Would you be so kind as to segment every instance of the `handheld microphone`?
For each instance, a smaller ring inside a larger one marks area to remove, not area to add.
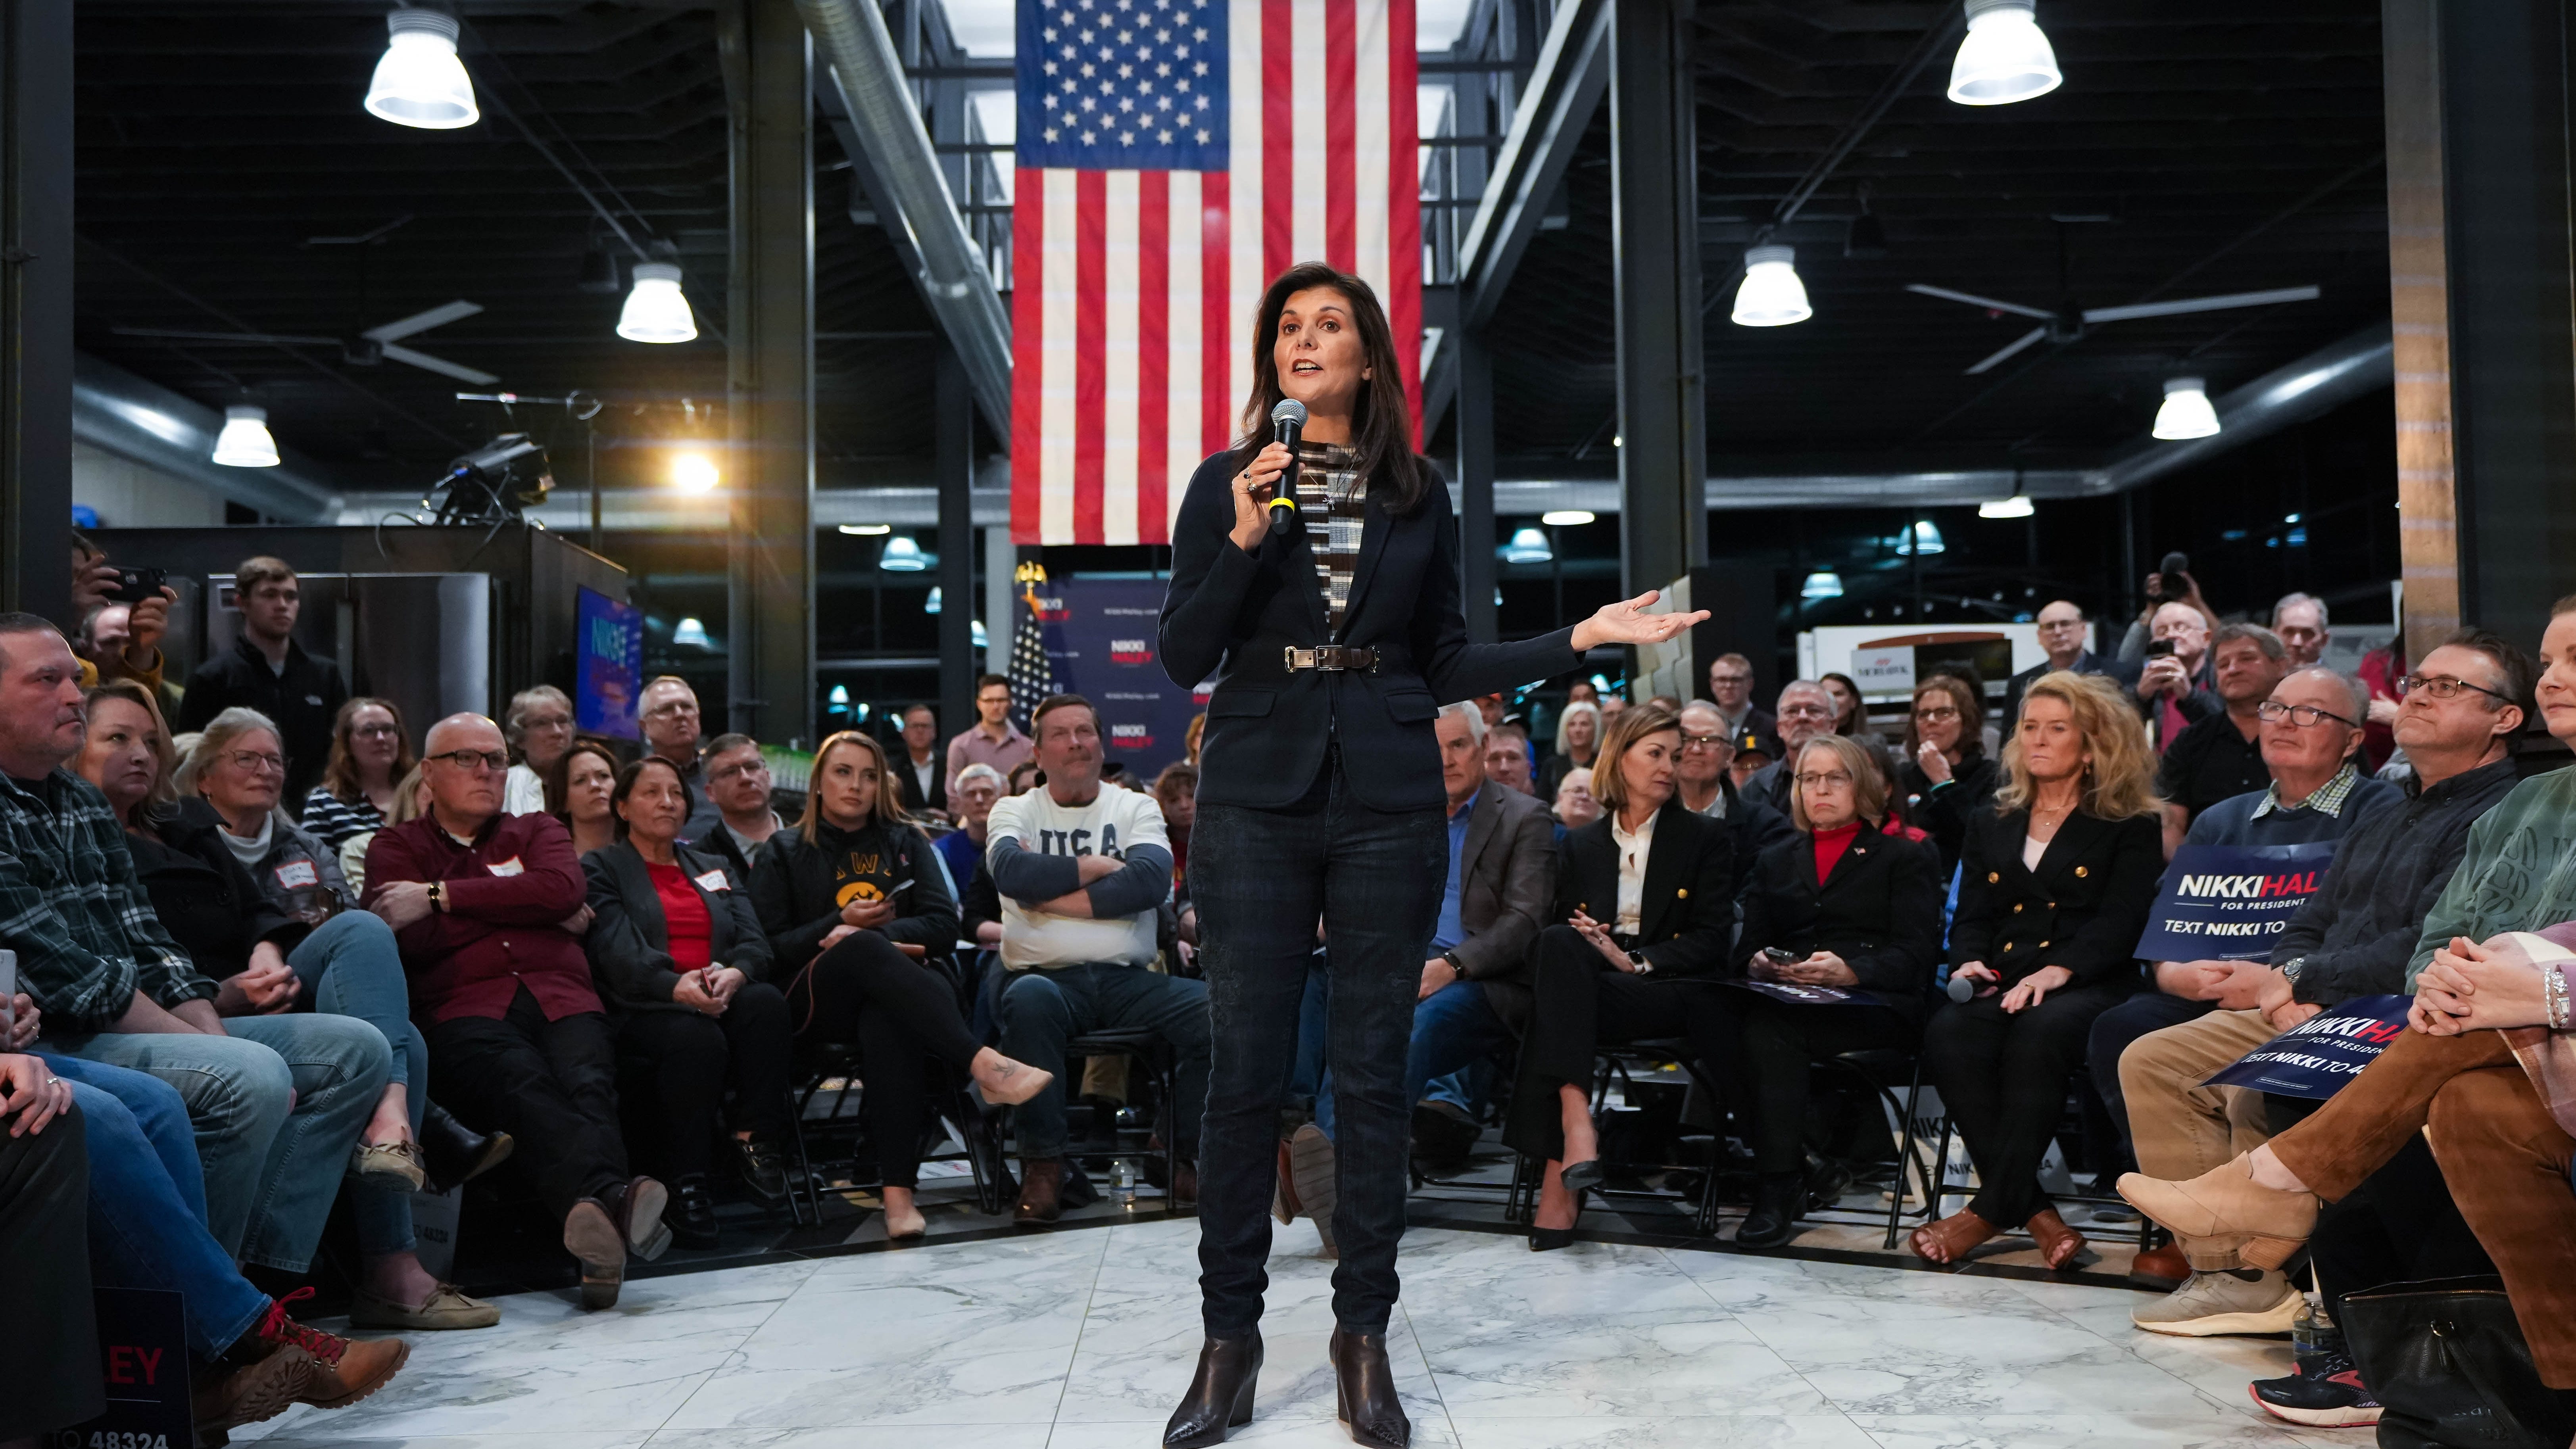
[[[1269,504],[1269,531],[1274,536],[1284,536],[1297,525],[1299,510],[1295,498],[1295,485],[1298,473],[1296,452],[1301,432],[1308,420],[1307,408],[1295,399],[1282,399],[1271,411],[1275,440],[1288,448],[1291,455],[1290,467],[1281,475]]]

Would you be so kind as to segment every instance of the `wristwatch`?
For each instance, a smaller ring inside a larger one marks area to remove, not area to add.
[[[1627,959],[1635,969],[1636,973],[1642,975],[1651,975],[1655,967],[1639,950],[1631,949],[1626,954]]]
[[[444,913],[446,908],[444,898],[442,881],[430,881],[427,886],[427,897],[434,911]]]
[[[1454,950],[1442,950],[1437,957],[1451,966],[1457,980],[1466,980],[1466,975],[1463,964],[1455,954]]]
[[[2285,980],[2295,985],[2302,972],[2306,957],[2302,955],[2281,964],[2278,968]]]

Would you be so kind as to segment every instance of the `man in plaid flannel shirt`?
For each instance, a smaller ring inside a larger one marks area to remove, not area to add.
[[[147,1072],[178,1089],[195,1128],[204,1171],[209,1232],[234,1257],[291,1272],[306,1271],[357,1141],[390,1075],[390,1049],[380,1032],[361,1020],[323,1013],[221,1016],[217,1002],[235,996],[199,972],[162,926],[135,874],[122,829],[104,795],[66,768],[84,743],[85,727],[77,663],[55,627],[34,615],[0,615],[0,947],[16,952],[19,986],[43,1013],[46,1047],[56,1053]],[[271,1150],[292,1121],[285,1152]]]

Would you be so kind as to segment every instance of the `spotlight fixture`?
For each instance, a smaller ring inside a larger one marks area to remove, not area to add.
[[[2012,104],[2046,94],[2062,84],[2062,76],[2051,45],[2035,20],[2035,0],[1965,0],[1967,32],[1956,55],[1947,92],[1948,98],[1962,105],[1981,106]]]
[[[1562,509],[1545,512],[1541,517],[1542,524],[1552,527],[1580,526],[1592,523],[1597,519],[1593,511],[1578,509]]]
[[[673,460],[671,476],[673,484],[683,492],[699,494],[711,492],[719,486],[720,476],[715,462],[701,453],[682,453]]]
[[[924,572],[932,565],[933,559],[922,550],[916,540],[907,535],[896,535],[888,539],[880,552],[879,569],[890,572]]]
[[[1807,600],[1819,600],[1842,597],[1844,591],[1843,583],[1838,574],[1831,570],[1817,570],[1810,573],[1804,581],[1801,590],[1801,598]]]
[[[1544,532],[1537,527],[1522,527],[1514,532],[1510,540],[1497,551],[1504,562],[1515,564],[1536,564],[1550,562],[1554,558],[1552,548]]]
[[[2211,436],[2221,432],[2221,424],[2205,392],[2204,379],[2197,377],[2177,377],[2165,382],[2165,395],[2153,425],[2152,436],[2161,440],[2184,440]]]
[[[1794,247],[1774,244],[1750,247],[1745,254],[1745,271],[1730,318],[1737,325],[1764,327],[1791,325],[1813,316],[1807,293],[1794,266]]]
[[[1979,515],[1980,519],[2003,520],[2028,518],[2034,516],[2035,508],[2031,499],[2023,494],[2017,493],[2004,499],[1988,501],[1979,505]]]
[[[681,270],[677,264],[663,261],[636,262],[631,269],[633,282],[615,331],[626,340],[660,344],[688,342],[698,336],[692,312],[681,287]]]
[[[215,464],[234,467],[275,467],[281,462],[275,442],[265,424],[265,408],[246,405],[232,405],[225,409],[226,420],[217,439],[211,458]]]
[[[471,81],[457,54],[458,22],[453,16],[429,9],[402,7],[387,15],[388,44],[374,71],[363,107],[370,113],[389,122],[420,129],[454,129],[474,125],[479,119]]]

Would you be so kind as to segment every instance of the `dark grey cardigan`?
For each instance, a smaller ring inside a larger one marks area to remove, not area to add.
[[[589,882],[587,902],[596,914],[584,941],[598,991],[614,1013],[630,1010],[689,1010],[671,998],[680,978],[668,951],[668,927],[661,901],[640,853],[626,841],[586,853],[581,862]],[[710,917],[710,961],[741,970],[753,981],[766,981],[774,958],[744,885],[718,856],[677,845],[674,858],[703,901]],[[697,881],[710,872],[722,872],[730,888],[714,892]]]

